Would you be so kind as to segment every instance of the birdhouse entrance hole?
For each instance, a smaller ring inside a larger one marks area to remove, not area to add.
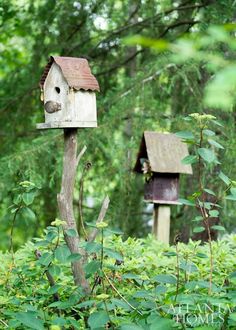
[[[56,92],[59,94],[60,94],[60,88],[59,87],[55,87]]]

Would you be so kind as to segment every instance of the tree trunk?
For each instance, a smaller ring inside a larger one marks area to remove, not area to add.
[[[84,254],[79,247],[79,237],[73,209],[73,194],[77,168],[78,164],[77,153],[77,129],[64,129],[64,141],[65,145],[64,149],[63,172],[62,177],[61,190],[57,197],[60,216],[62,220],[67,223],[63,226],[64,237],[67,245],[71,253],[75,253]],[[75,284],[82,287],[85,293],[88,294],[90,290],[89,284],[85,277],[82,260],[71,262],[72,270]],[[73,229],[78,234],[74,237],[72,237],[67,234],[67,229]]]

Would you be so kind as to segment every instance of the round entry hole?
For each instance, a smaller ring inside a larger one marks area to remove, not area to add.
[[[60,88],[59,87],[55,87],[56,92],[59,94],[60,92]]]

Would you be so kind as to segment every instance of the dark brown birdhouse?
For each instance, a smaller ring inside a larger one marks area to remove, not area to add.
[[[157,204],[178,204],[179,190],[179,174],[192,174],[192,170],[191,165],[186,165],[182,164],[181,160],[188,155],[187,145],[181,141],[178,137],[173,134],[168,134],[146,131],[145,131],[143,135],[134,171],[144,174],[146,183],[145,184],[145,190],[144,197],[145,201]]]

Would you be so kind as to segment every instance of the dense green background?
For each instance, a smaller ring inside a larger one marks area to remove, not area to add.
[[[170,42],[174,42],[185,35],[192,37],[198,32],[204,35],[210,26],[232,22],[234,17],[235,2],[230,0],[206,1],[172,1],[164,0],[122,1],[110,0],[104,1],[38,0],[1,0],[0,7],[0,168],[0,249],[6,249],[9,245],[10,228],[13,216],[9,208],[13,202],[16,188],[21,181],[29,180],[35,183],[40,189],[32,207],[35,216],[30,212],[21,212],[17,215],[14,242],[18,245],[41,232],[57,215],[56,195],[60,188],[61,169],[63,146],[62,131],[56,130],[42,132],[36,130],[36,123],[43,122],[43,112],[38,84],[40,77],[49,55],[86,57],[100,84],[101,92],[97,95],[99,128],[79,130],[78,139],[80,148],[86,145],[88,149],[80,165],[75,200],[75,209],[78,218],[78,198],[79,182],[83,167],[87,160],[92,161],[92,168],[86,175],[84,182],[84,216],[86,221],[96,220],[103,197],[108,194],[111,200],[108,216],[109,221],[113,226],[120,227],[126,235],[143,236],[151,229],[146,225],[152,215],[143,202],[143,179],[132,172],[141,137],[144,130],[175,131],[184,129],[181,116],[194,112],[205,112],[213,114],[223,123],[225,128],[219,131],[221,141],[226,147],[221,156],[224,172],[233,179],[236,171],[234,166],[235,148],[235,112],[233,106],[229,109],[206,107],[203,103],[204,87],[216,73],[205,66],[204,59],[174,62],[169,51],[156,52],[149,48],[124,43],[124,39],[137,34],[154,39],[164,38]],[[191,213],[183,207],[172,207],[172,235],[183,227],[187,238],[189,236]],[[235,56],[235,48],[219,43],[211,46],[211,51],[217,53],[219,57],[233,60]],[[221,219],[229,231],[233,231],[235,213],[233,204],[229,203],[225,206]],[[194,179],[182,178],[182,195],[195,191]],[[217,169],[212,169],[208,184],[213,188],[215,183],[214,174]],[[87,197],[92,197],[94,201],[93,208],[87,206]]]

